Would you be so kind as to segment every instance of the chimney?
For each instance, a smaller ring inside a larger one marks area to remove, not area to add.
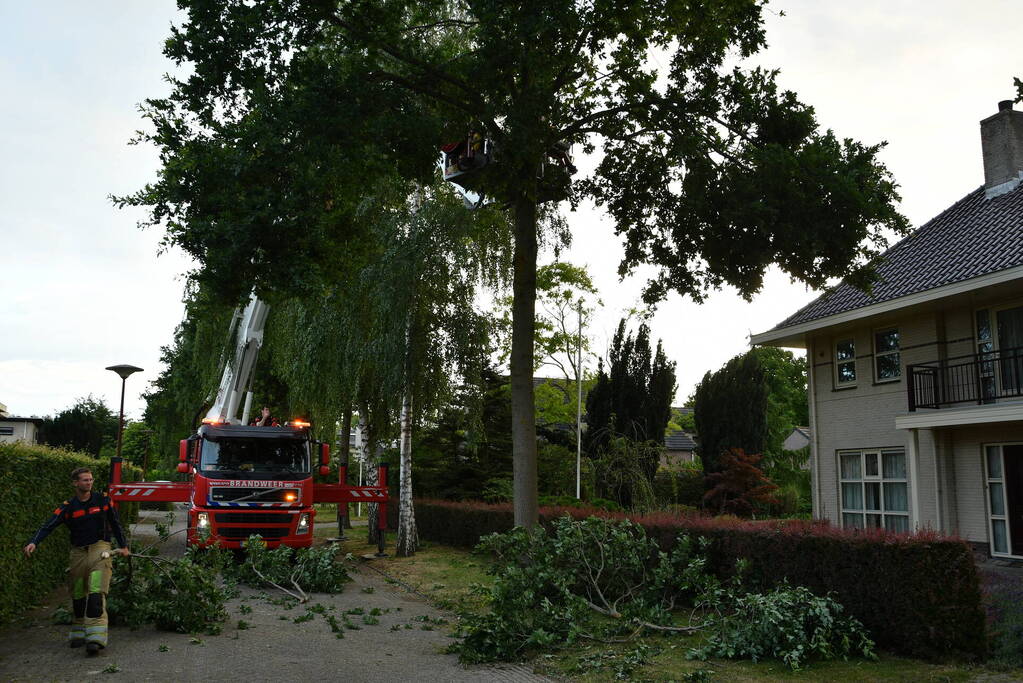
[[[988,199],[1010,192],[1023,182],[1023,112],[1013,110],[1011,100],[1005,100],[998,103],[998,113],[981,121],[982,148],[985,178],[985,194]]]

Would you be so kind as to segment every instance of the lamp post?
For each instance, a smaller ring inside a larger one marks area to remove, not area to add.
[[[124,401],[125,389],[125,385],[127,377],[136,372],[142,371],[142,368],[130,365],[117,365],[107,367],[106,369],[114,372],[120,376],[122,380],[122,387],[120,403],[119,419],[119,423],[116,452],[116,457],[120,458],[121,454],[123,430]]]
[[[577,302],[578,310],[577,357],[576,370],[577,394],[577,451],[576,474],[576,496],[577,500],[581,500],[581,426],[582,404],[582,384],[583,380],[582,361],[582,341],[583,311],[583,301],[581,297]]]

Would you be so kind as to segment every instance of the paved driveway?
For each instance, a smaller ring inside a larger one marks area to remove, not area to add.
[[[286,609],[260,596],[260,591],[246,589],[228,604],[229,618],[221,635],[193,637],[146,628],[133,631],[123,627],[110,629],[110,648],[88,659],[82,649],[71,650],[66,644],[66,627],[52,625],[49,617],[55,607],[66,602],[66,591],[58,590],[22,624],[5,629],[0,640],[0,680],[27,681],[137,680],[142,681],[255,681],[278,680],[410,681],[544,681],[526,666],[460,666],[455,656],[442,653],[451,640],[443,620],[452,619],[418,597],[388,583],[377,573],[369,569],[353,572],[354,580],[338,595],[314,594],[309,604],[322,604],[325,615],[334,615],[340,623],[344,612],[361,609],[367,618],[355,613],[347,617],[359,630],[344,629],[344,639],[338,639],[324,616],[315,613],[312,619],[295,623],[295,618],[308,614],[304,605]],[[137,538],[144,536],[147,525],[139,524],[132,534]],[[238,620],[247,621],[248,628],[238,630]],[[267,591],[268,598],[279,598],[280,592]]]

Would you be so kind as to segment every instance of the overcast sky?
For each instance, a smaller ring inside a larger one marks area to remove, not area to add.
[[[0,2],[0,291],[0,401],[15,415],[51,415],[91,392],[116,409],[121,381],[103,367],[126,362],[146,369],[128,380],[126,413],[138,418],[145,406],[138,395],[159,370],[159,346],[167,344],[182,314],[182,274],[190,265],[179,253],[157,255],[161,234],[134,227],[141,214],[114,209],[107,195],[129,193],[153,178],[159,163],[154,149],[126,145],[135,130],[143,126],[136,104],[168,91],[161,75],[172,68],[160,51],[176,12],[173,1],[60,1],[42,3]],[[890,142],[881,156],[901,185],[902,210],[915,226],[923,223],[983,182],[978,121],[996,112],[996,101],[1013,98],[1012,76],[1023,76],[1018,47],[1023,5],[1019,0],[859,0],[855,1],[779,0],[770,6],[767,50],[756,61],[781,70],[780,82],[816,108],[821,125],[867,143]],[[673,298],[661,305],[651,323],[653,335],[664,339],[669,356],[678,362],[679,398],[684,400],[701,376],[747,348],[747,335],[769,329],[816,295],[774,273],[751,305],[727,290],[713,295],[703,306]],[[584,207],[570,218],[576,243],[563,258],[590,267],[607,305],[596,327],[597,347],[603,347],[622,310],[636,304],[642,280],[616,281],[620,245],[605,217]]]

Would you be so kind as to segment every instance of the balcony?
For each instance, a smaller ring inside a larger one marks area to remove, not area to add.
[[[913,413],[918,408],[936,409],[963,404],[992,404],[1010,400],[1023,400],[1023,347],[1019,347],[945,359],[907,366],[908,388],[908,410]]]

